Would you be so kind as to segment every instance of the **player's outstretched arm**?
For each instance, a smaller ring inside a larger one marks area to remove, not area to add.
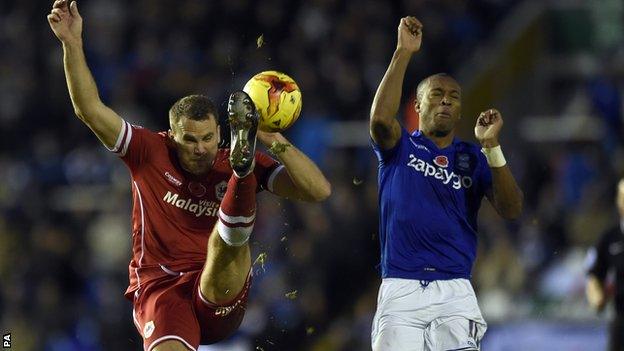
[[[117,138],[122,126],[122,119],[112,110],[103,104],[99,96],[96,84],[87,65],[83,49],[82,34],[82,28],[83,20],[79,13],[76,1],[56,0],[53,5],[51,12],[47,17],[50,26],[55,35],[62,43],[64,55],[64,68],[68,87],[71,99],[76,115],[93,131],[103,144],[110,148],[114,147]]]
[[[503,156],[498,139],[498,136],[503,125],[502,115],[495,109],[490,109],[481,113],[477,119],[475,130],[475,135],[483,148],[482,150],[488,161],[492,175],[492,192],[487,194],[489,200],[497,211],[503,218],[510,219],[516,219],[521,215],[523,204],[523,195],[514,177]]]
[[[293,145],[280,133],[270,133],[258,131],[258,139],[265,145],[270,148],[271,151],[285,167],[282,171],[278,173],[273,183],[273,193],[281,197],[310,202],[322,201],[331,195],[331,186],[329,182],[315,163],[302,152]]]
[[[378,88],[373,101],[370,116],[370,133],[373,140],[377,144],[383,149],[389,149],[393,147],[399,139],[401,135],[401,128],[399,123],[395,117],[399,110],[404,76],[409,62],[413,54],[417,52],[420,48],[422,36],[422,24],[414,17],[405,17],[401,19],[398,29],[398,35],[397,46],[387,70]]]
[[[589,305],[593,308],[598,312],[601,312],[604,308],[606,304],[605,290],[602,281],[598,279],[595,275],[589,274],[586,285],[586,295]]]

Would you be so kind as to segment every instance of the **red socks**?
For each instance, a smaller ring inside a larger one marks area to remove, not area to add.
[[[242,246],[247,242],[251,234],[255,222],[256,202],[256,195],[257,181],[253,172],[242,178],[232,175],[228,183],[227,189],[219,209],[219,220],[217,223],[217,229],[222,239],[230,246]]]

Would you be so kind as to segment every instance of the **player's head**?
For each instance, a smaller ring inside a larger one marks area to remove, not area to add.
[[[418,85],[416,93],[417,97],[415,103],[415,108],[419,115],[420,120],[419,125],[419,129],[426,133],[432,133],[436,136],[441,137],[448,135],[455,127],[461,116],[461,89],[457,81],[450,76],[444,73],[438,73],[422,80]]]
[[[616,202],[621,218],[624,219],[624,178],[621,178],[617,186],[617,191]]]
[[[218,149],[219,139],[218,112],[215,106],[210,99],[202,95],[191,95],[182,98],[175,103],[169,111],[170,130],[168,132],[170,139],[175,143],[179,160],[183,168],[187,171],[193,174],[204,174],[210,170]]]

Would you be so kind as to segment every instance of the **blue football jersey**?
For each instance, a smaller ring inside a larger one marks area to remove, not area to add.
[[[456,137],[448,147],[440,149],[419,131],[410,134],[403,128],[401,138],[392,149],[382,150],[373,142],[373,148],[378,160],[378,176],[380,219],[381,262],[382,278],[390,277],[423,280],[470,278],[477,247],[477,215],[483,196],[491,188],[492,176],[486,159],[476,144],[460,141]]]

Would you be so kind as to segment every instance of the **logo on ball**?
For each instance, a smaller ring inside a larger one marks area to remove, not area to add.
[[[280,132],[285,130],[291,126],[298,118],[302,107],[302,97],[301,92],[296,82],[290,77],[283,73],[275,71],[264,71],[253,76],[245,85],[243,89],[252,99],[260,115],[259,126],[259,130],[270,132]]]

